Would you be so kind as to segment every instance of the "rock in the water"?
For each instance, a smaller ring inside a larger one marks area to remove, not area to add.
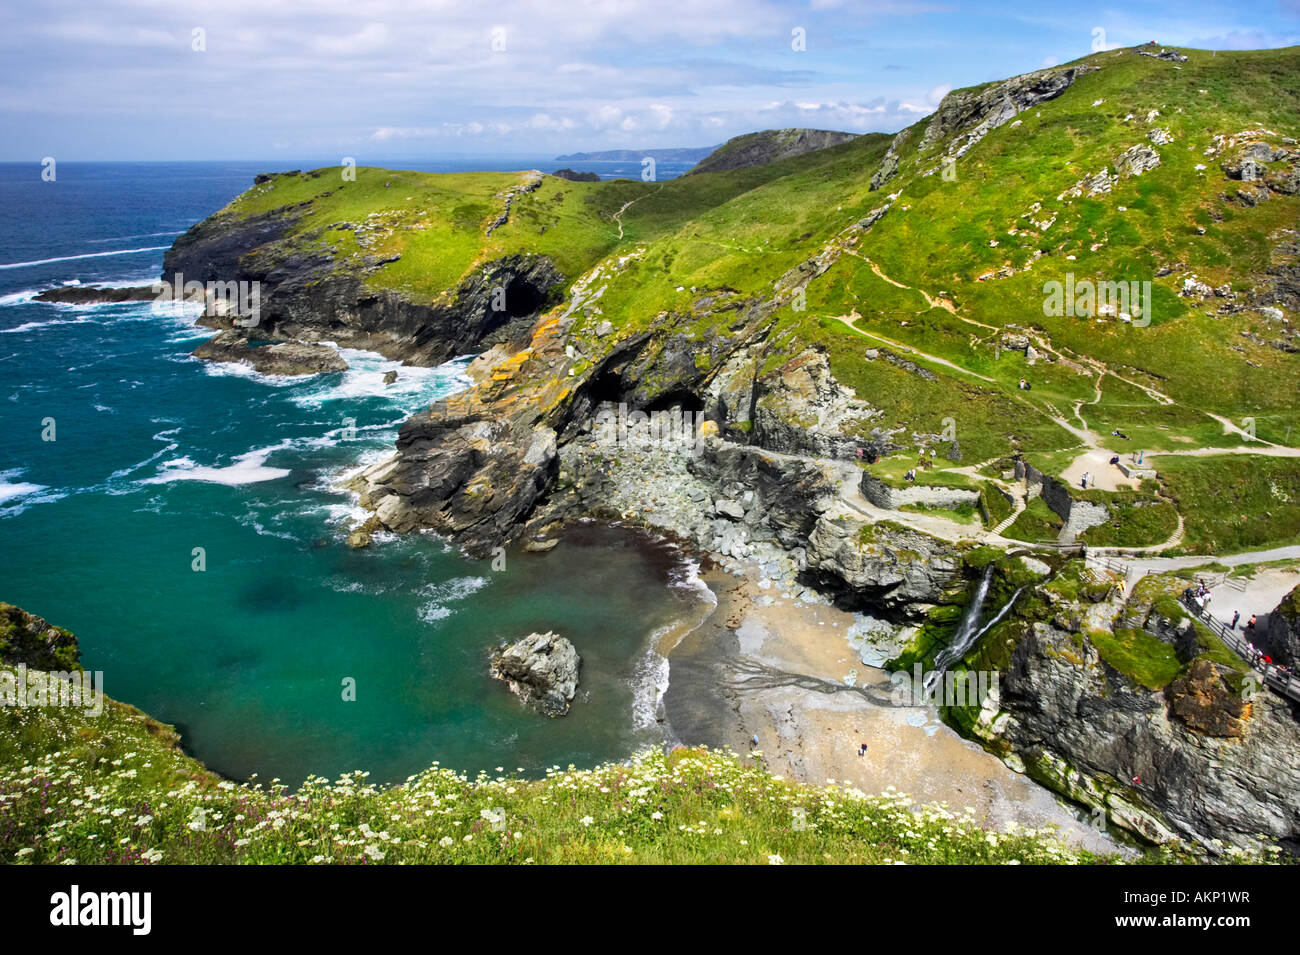
[[[534,539],[529,541],[524,545],[523,550],[528,553],[545,553],[554,549],[559,543],[559,538],[553,538],[549,539]]]
[[[349,367],[336,350],[326,345],[300,342],[284,342],[255,346],[239,334],[232,332],[222,332],[196,348],[192,355],[202,359],[221,362],[235,362],[247,364],[262,374],[293,376],[344,371]]]
[[[384,385],[392,384],[396,382],[398,378],[398,374],[395,370],[391,370],[386,372],[383,379]]]
[[[157,300],[160,294],[151,286],[123,287],[106,287],[91,285],[76,285],[48,289],[36,295],[33,300],[48,303],[79,304],[98,304]]]
[[[566,715],[576,692],[581,659],[570,641],[551,632],[542,634],[534,633],[494,653],[491,660],[490,672],[493,677],[504,681],[523,702],[547,716],[556,717]]]

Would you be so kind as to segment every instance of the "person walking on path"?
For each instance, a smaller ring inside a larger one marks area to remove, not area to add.
[[[1234,611],[1233,617],[1231,622],[1230,629],[1234,631],[1236,630],[1240,615],[1239,611]]]

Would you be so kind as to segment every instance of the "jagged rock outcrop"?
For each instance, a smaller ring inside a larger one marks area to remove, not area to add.
[[[751,525],[765,527],[787,549],[803,548],[808,542],[820,515],[834,493],[834,488],[824,469],[816,463],[770,455],[760,448],[719,441],[706,442],[699,455],[688,462],[688,471],[739,499],[745,511],[744,520]]]
[[[845,507],[829,508],[819,519],[809,537],[806,566],[847,606],[875,609],[902,616],[919,617],[942,600],[946,592],[959,581],[963,564],[956,545],[890,522],[872,523]]]
[[[1245,735],[1251,704],[1229,688],[1215,665],[1205,657],[1194,661],[1187,672],[1175,678],[1165,689],[1170,715],[1178,719],[1190,729],[1208,737],[1242,739]]]
[[[1284,699],[1260,689],[1248,704],[1230,692],[1213,666],[1198,662],[1162,691],[1143,688],[1103,662],[1086,635],[1070,634],[1047,623],[1032,624],[1016,647],[996,693],[986,699],[975,733],[1008,752],[1007,760],[1076,801],[1104,810],[1111,822],[1157,843],[1179,837],[1209,845],[1213,839],[1244,846],[1259,834],[1292,841],[1300,835],[1300,768],[1291,757],[1300,745],[1300,726]]]
[[[491,657],[490,672],[493,677],[502,681],[526,704],[544,715],[554,718],[566,715],[577,689],[581,659],[570,641],[551,632],[534,633],[495,652]]]
[[[12,605],[0,602],[0,662],[12,666],[24,665],[30,669],[59,672],[79,670],[80,650],[75,636],[65,629],[51,625],[43,619]]]
[[[868,187],[872,191],[877,190],[889,182],[898,173],[901,150],[910,135],[911,129],[905,129],[896,135],[882,161],[879,169],[873,175]]]
[[[1058,201],[1067,198],[1077,198],[1084,195],[1093,196],[1105,194],[1111,191],[1119,178],[1109,172],[1109,167],[1105,167],[1095,174],[1084,178],[1057,196]]]
[[[1293,670],[1300,665],[1300,586],[1286,596],[1268,617],[1268,625],[1264,643],[1270,655],[1279,663]]]
[[[687,175],[736,169],[767,164],[844,143],[857,138],[859,134],[815,129],[791,128],[757,132],[735,137],[725,143],[690,170]]]
[[[1147,51],[1139,51],[1139,55],[1176,63],[1186,62],[1188,57],[1173,50],[1163,50],[1158,53]]]
[[[246,363],[262,374],[288,376],[297,376],[346,371],[349,366],[335,348],[322,344],[299,342],[278,342],[254,345],[236,332],[222,332],[193,349],[193,357],[218,362]]]
[[[400,429],[396,454],[362,472],[358,484],[362,506],[372,509],[385,527],[398,532],[428,528],[447,535],[473,556],[485,556],[517,537],[522,524],[558,472],[556,432],[526,412],[499,418],[492,407],[471,402],[464,408],[441,409],[409,418]]]
[[[1045,70],[1027,74],[976,90],[958,90],[945,96],[926,129],[918,148],[922,149],[941,140],[950,140],[945,154],[960,158],[991,131],[1008,122],[1024,110],[1062,95],[1082,73],[1099,68],[1085,65],[1070,68]]]
[[[881,437],[873,431],[874,424],[881,416],[881,411],[858,399],[853,391],[840,384],[832,375],[825,350],[813,347],[754,382],[752,361],[742,360],[739,367],[720,374],[715,389],[715,399],[726,411],[725,425],[733,429],[747,429],[751,442],[773,451],[827,458],[854,459],[858,450]]]
[[[1158,153],[1148,145],[1138,144],[1128,149],[1115,160],[1115,169],[1120,178],[1132,178],[1160,165],[1160,159]]]

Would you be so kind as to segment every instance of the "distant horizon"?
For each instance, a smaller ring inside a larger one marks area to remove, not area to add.
[[[153,164],[160,165],[218,163],[277,163],[287,168],[298,164],[319,163],[309,168],[322,168],[341,165],[337,157],[240,157],[161,159],[83,158],[58,159],[59,166],[69,166],[81,164],[127,164],[136,165]],[[363,161],[358,160],[357,165],[375,167],[394,162],[421,162],[454,161],[473,159],[499,161],[515,159],[537,159],[549,153],[544,150],[535,152],[451,152],[370,157]],[[622,150],[649,154],[654,152],[716,148],[723,143],[694,146],[615,146],[606,148],[574,151],[581,153],[612,152]],[[35,159],[0,159],[0,166],[41,166],[42,157]],[[555,156],[545,160],[550,163],[570,161]],[[585,162],[625,162],[626,160],[593,160]]]

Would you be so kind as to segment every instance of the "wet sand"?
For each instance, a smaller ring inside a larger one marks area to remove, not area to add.
[[[920,804],[945,804],[959,813],[969,806],[984,824],[1004,830],[1011,821],[1022,827],[1056,826],[1067,841],[1100,851],[1118,851],[1119,847],[1101,832],[1080,821],[1072,810],[1047,791],[941,723],[937,708],[894,706],[888,672],[861,664],[847,641],[853,616],[829,606],[804,604],[759,587],[756,576],[743,578],[708,569],[701,576],[718,597],[718,605],[702,624],[662,649],[670,660],[669,686],[663,698],[664,712],[676,742],[728,747],[748,758],[750,736],[757,735],[764,764],[775,773],[815,785],[835,780],[874,794],[892,787]],[[864,742],[869,746],[864,756],[857,755]]]

